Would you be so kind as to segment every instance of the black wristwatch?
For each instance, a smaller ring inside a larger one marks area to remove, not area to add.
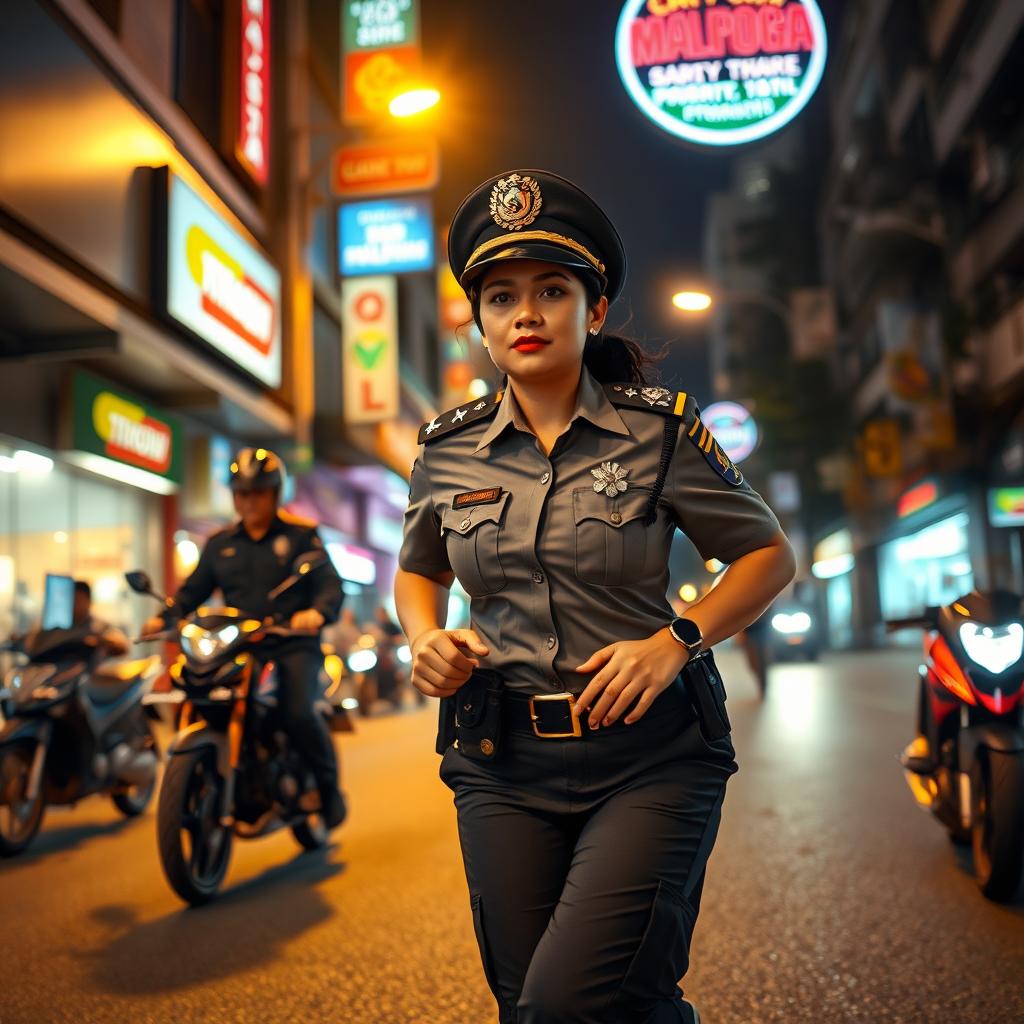
[[[699,626],[691,619],[676,617],[668,626],[669,631],[673,638],[690,652],[691,656],[695,656],[700,653],[704,642]]]

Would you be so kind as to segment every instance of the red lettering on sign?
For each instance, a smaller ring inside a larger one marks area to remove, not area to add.
[[[382,296],[375,292],[364,292],[358,296],[354,304],[354,311],[359,318],[365,321],[377,321],[384,312],[384,302]]]
[[[379,401],[375,401],[372,395],[372,381],[365,379],[361,382],[362,386],[363,409],[367,411],[374,410],[386,410],[388,407],[386,402]]]

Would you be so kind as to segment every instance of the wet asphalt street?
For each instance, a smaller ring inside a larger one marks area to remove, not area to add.
[[[353,814],[328,852],[302,855],[288,832],[236,846],[226,891],[215,905],[185,912],[161,878],[155,849],[153,813],[128,823],[101,797],[49,814],[37,844],[21,860],[0,863],[0,1024],[63,1022],[259,1024],[475,1024],[494,1020],[493,1005],[479,969],[449,794],[436,777],[433,704],[425,710],[359,723],[359,733],[340,740]],[[1021,1024],[1024,1020],[1024,903],[1005,908],[984,901],[971,877],[969,856],[957,853],[934,822],[916,809],[895,759],[911,728],[915,661],[912,653],[832,656],[819,665],[779,667],[762,707],[735,652],[719,657],[726,675],[741,771],[730,784],[719,842],[712,858],[686,986],[709,1024],[888,1022],[932,1024]]]

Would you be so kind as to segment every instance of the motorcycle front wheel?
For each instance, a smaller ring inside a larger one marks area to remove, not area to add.
[[[226,873],[231,854],[232,830],[220,824],[221,805],[225,781],[218,772],[216,752],[211,746],[172,755],[166,769],[158,803],[157,826],[159,852],[166,877],[176,894],[191,905],[205,904],[216,895]]]
[[[297,842],[308,851],[319,849],[327,844],[329,837],[329,832],[321,817],[316,814],[307,816],[304,820],[291,826],[292,833]]]
[[[1013,899],[1020,885],[1024,863],[1024,758],[1019,754],[986,749],[979,758],[972,780],[974,798],[972,840],[976,880],[984,895],[993,901],[1004,902]]]
[[[36,748],[32,742],[19,742],[0,749],[0,857],[10,857],[21,853],[31,842],[41,826],[45,809],[44,795],[42,785],[33,801],[26,797]]]

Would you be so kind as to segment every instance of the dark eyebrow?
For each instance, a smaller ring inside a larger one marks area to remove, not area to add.
[[[547,271],[536,276],[531,280],[536,283],[552,278],[558,278],[568,282],[570,279],[568,274],[558,271]],[[484,287],[485,290],[495,287],[515,287],[515,282],[509,279],[503,279],[489,282]]]

